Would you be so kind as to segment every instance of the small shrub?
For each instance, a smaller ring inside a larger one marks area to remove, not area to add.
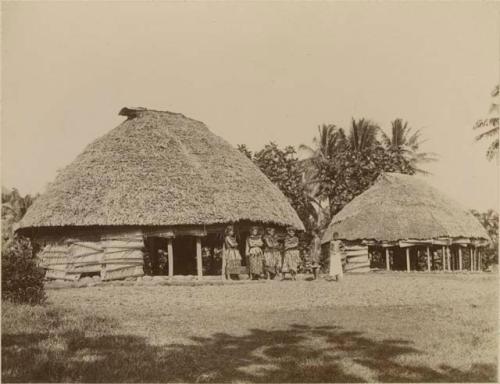
[[[45,273],[42,268],[38,267],[37,261],[33,254],[33,250],[30,241],[24,238],[14,238],[2,251],[2,263],[1,267],[2,277],[2,299],[18,303],[25,303],[33,305],[43,303],[46,298],[43,281]]]

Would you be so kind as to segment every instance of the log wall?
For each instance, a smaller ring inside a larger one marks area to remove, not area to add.
[[[346,273],[351,272],[363,273],[370,271],[370,262],[369,257],[368,246],[357,245],[344,246],[344,250],[346,257],[346,263],[344,269]]]
[[[78,280],[83,274],[99,274],[102,280],[114,280],[142,276],[143,272],[144,255],[143,251],[144,245],[142,233],[137,232],[108,235],[104,235],[100,238],[88,239],[68,239],[63,242],[59,242],[48,240],[46,245],[38,255],[40,266],[46,270],[46,279]]]

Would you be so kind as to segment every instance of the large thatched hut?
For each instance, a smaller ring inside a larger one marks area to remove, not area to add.
[[[481,247],[488,244],[489,238],[486,231],[471,213],[465,210],[457,203],[424,181],[413,176],[391,173],[380,175],[372,187],[354,199],[335,215],[322,237],[323,249],[328,253],[330,241],[335,238],[342,241],[346,247],[348,259],[345,269],[355,271],[367,271],[375,267],[389,269],[430,271],[434,270],[481,270]]]
[[[63,169],[28,211],[20,224],[18,231],[42,244],[41,258],[49,277],[75,279],[88,274],[99,274],[106,280],[142,275],[145,257],[151,262],[153,270],[158,269],[161,257],[168,261],[168,275],[181,274],[200,275],[211,268],[202,261],[202,253],[212,254],[221,243],[221,236],[226,225],[233,222],[241,239],[251,225],[271,225],[280,230],[289,225],[303,231],[303,224],[285,197],[252,162],[222,139],[214,134],[201,122],[188,118],[181,114],[140,108],[133,109],[123,108],[119,114],[128,117],[123,123],[92,143],[69,165]]]

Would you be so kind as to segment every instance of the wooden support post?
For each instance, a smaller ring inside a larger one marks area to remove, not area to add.
[[[386,270],[389,271],[390,271],[390,263],[389,248],[386,248]]]
[[[478,249],[477,252],[477,269],[480,273],[482,269],[481,267],[482,261],[481,249]]]
[[[449,259],[449,270],[451,271],[455,270],[455,259],[450,246],[449,248],[448,246],[447,250]]]
[[[470,247],[470,271],[473,271],[473,247]]]
[[[463,270],[462,255],[462,249],[459,245],[458,251],[459,261],[459,270],[461,271]]]
[[[445,271],[446,271],[446,257],[445,246],[443,246],[442,249],[442,270]]]
[[[473,254],[473,261],[472,263],[473,269],[471,270],[476,271],[476,267],[477,253],[477,249],[478,248],[474,247]]]
[[[406,260],[407,272],[410,272],[410,249],[408,246],[406,249]]]
[[[427,260],[427,271],[430,272],[431,270],[431,266],[430,251],[430,247],[428,246],[426,250]]]
[[[196,237],[196,249],[197,269],[197,274],[198,278],[201,278],[203,276],[202,267],[202,258],[201,241],[201,237]]]
[[[451,247],[447,246],[446,247],[447,263],[448,271],[450,271],[452,270],[451,263],[451,253],[450,248]]]
[[[172,238],[168,238],[167,241],[168,262],[168,275],[169,277],[173,277],[174,266],[173,263],[173,253]]]

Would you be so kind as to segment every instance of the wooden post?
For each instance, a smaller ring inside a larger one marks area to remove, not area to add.
[[[455,263],[454,265],[455,260],[454,256],[452,252],[451,247],[448,247],[447,249],[449,260],[449,270],[451,271],[455,270]]]
[[[480,273],[481,271],[481,263],[482,259],[481,251],[480,247],[477,251],[477,269]]]
[[[471,245],[470,252],[470,271],[473,271],[473,248]]]
[[[427,257],[427,271],[429,272],[431,271],[431,267],[430,252],[430,248],[431,247],[427,246],[427,251],[426,249]]]
[[[447,263],[448,271],[450,271],[452,270],[451,263],[451,253],[450,248],[451,247],[447,246],[446,247]]]
[[[476,267],[477,253],[477,249],[475,246],[473,252],[472,264],[473,268],[473,269],[471,270],[476,271]]]
[[[459,261],[459,269],[461,272],[463,268],[462,257],[462,249],[459,245],[458,251]]]
[[[198,278],[201,278],[203,276],[202,267],[202,261],[201,242],[201,237],[196,237],[196,248],[197,268],[197,274]]]
[[[410,272],[410,249],[408,246],[406,249],[406,260],[407,272]]]
[[[389,248],[386,248],[386,270],[389,271],[390,271],[390,263]]]
[[[445,246],[442,246],[442,270],[445,271],[446,269],[446,257]]]
[[[168,237],[167,242],[168,262],[168,273],[169,277],[173,277],[173,266],[174,268],[173,261],[173,252],[172,239]]]

